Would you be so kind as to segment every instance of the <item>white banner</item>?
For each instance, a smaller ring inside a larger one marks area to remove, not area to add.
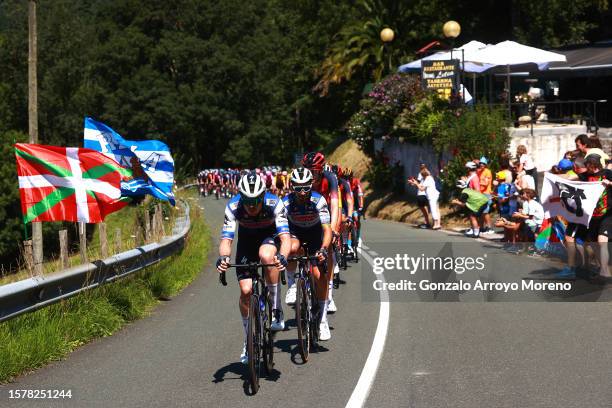
[[[562,216],[570,222],[583,225],[588,226],[592,214],[605,188],[601,182],[585,182],[569,180],[546,172],[541,194],[541,202],[546,212],[545,217],[547,218],[558,215]]]

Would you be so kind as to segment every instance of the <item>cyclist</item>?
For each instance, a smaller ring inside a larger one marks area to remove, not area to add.
[[[325,159],[324,155],[319,152],[312,152],[306,154],[303,158],[302,163],[304,167],[309,169],[313,175],[313,190],[323,196],[328,204],[330,215],[333,242],[337,238],[340,230],[340,206],[338,181],[336,177],[332,172],[324,171]],[[329,283],[328,298],[328,312],[334,313],[338,310],[333,299],[332,290],[333,275],[336,271],[337,266],[332,245],[328,249],[327,266]],[[286,300],[295,301],[295,296],[289,299],[289,291]],[[288,276],[292,275],[290,270]]]
[[[363,211],[364,203],[364,196],[361,184],[360,179],[354,176],[353,171],[350,167],[343,170],[343,177],[349,182],[354,201],[354,208],[352,216],[353,218],[353,231],[347,243],[350,249],[352,246],[352,241],[356,240],[356,246],[359,245],[361,224],[360,222]]]
[[[309,169],[303,168],[297,168],[292,171],[290,181],[291,192],[283,200],[286,209],[291,237],[291,255],[301,253],[301,244],[306,244],[310,255],[317,255],[320,264],[325,264],[332,237],[329,212],[325,198],[318,193],[312,191],[313,176]],[[320,327],[320,340],[325,341],[330,339],[331,335],[327,318],[328,305],[327,296],[328,280],[325,274],[321,272],[319,266],[313,266],[313,273],[315,280],[316,292],[321,312]],[[297,262],[291,262],[288,269],[295,271]],[[296,288],[294,283],[292,287],[293,295],[292,294],[294,304]]]
[[[343,176],[343,169],[338,165],[333,165],[332,168],[333,173],[337,175],[340,191],[340,195],[342,204],[341,207],[341,216],[342,220],[341,227],[341,231],[344,243],[346,244],[350,235],[352,223],[352,216],[354,205],[353,196],[350,184]]]
[[[276,189],[278,193],[277,194],[282,197],[285,193],[285,190],[287,186],[287,172],[285,171],[278,171],[275,177],[274,183]]]
[[[239,193],[228,202],[225,211],[225,217],[219,249],[219,257],[216,263],[217,271],[226,272],[230,259],[233,240],[238,223],[238,238],[236,256],[236,262],[241,264],[260,261],[266,264],[273,264],[277,266],[266,268],[265,274],[266,285],[272,299],[273,318],[271,324],[271,330],[276,331],[284,330],[284,321],[278,286],[279,278],[279,272],[285,269],[287,265],[287,257],[291,248],[291,243],[285,209],[283,203],[275,196],[265,191],[265,185],[260,177],[254,173],[249,173],[241,178],[238,185]],[[247,362],[246,347],[249,301],[252,290],[252,278],[246,268],[237,268],[236,273],[240,288],[239,308],[241,313],[245,336],[245,340],[241,358],[242,363]]]

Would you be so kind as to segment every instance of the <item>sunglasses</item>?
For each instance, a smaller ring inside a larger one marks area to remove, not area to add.
[[[293,189],[295,192],[300,193],[306,193],[311,191],[312,187],[310,186],[294,186]]]
[[[244,206],[253,207],[257,206],[259,204],[263,201],[263,197],[258,197],[252,198],[246,197],[242,197],[240,201]]]

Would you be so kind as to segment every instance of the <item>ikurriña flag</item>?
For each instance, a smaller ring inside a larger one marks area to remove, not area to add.
[[[175,199],[172,190],[174,183],[174,162],[168,146],[163,142],[156,140],[144,140],[138,141],[126,140],[111,128],[86,116],[84,123],[84,147],[99,151],[115,160],[123,167],[132,169],[134,178],[128,183],[122,183],[122,194],[129,196],[140,196],[148,193],[159,199],[166,200],[175,206]]]
[[[24,222],[57,221],[66,221],[96,223],[103,221],[105,216],[124,207],[130,200],[121,196],[120,184],[122,180],[131,176],[131,172],[121,166],[112,159],[94,150],[82,148],[49,146],[33,144],[17,143],[15,147],[22,210]]]

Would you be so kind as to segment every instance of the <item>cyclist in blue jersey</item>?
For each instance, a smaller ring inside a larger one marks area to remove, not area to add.
[[[290,180],[291,193],[286,196],[283,200],[286,210],[291,236],[291,254],[301,254],[301,244],[306,244],[310,255],[317,255],[319,263],[325,268],[328,250],[330,246],[332,238],[331,222],[330,215],[325,198],[317,192],[312,191],[313,177],[312,173],[306,168],[298,168],[293,170]],[[327,298],[328,280],[326,274],[320,272],[320,267],[315,265],[312,270],[315,279],[316,293],[321,311],[320,330],[320,341],[330,340],[331,335],[327,318],[327,314],[329,302]],[[296,288],[293,274],[289,283],[288,296],[295,304]],[[288,269],[295,271],[297,263],[291,262]]]
[[[235,237],[236,228],[238,224],[238,236],[236,256],[236,263],[241,264],[260,261],[265,264],[275,264],[276,267],[265,268],[265,278],[272,302],[273,316],[271,327],[273,331],[284,330],[284,321],[279,291],[279,273],[287,268],[287,260],[291,247],[288,224],[285,208],[282,202],[278,197],[266,192],[263,180],[256,173],[252,172],[242,177],[238,184],[239,194],[229,201],[225,210],[225,217],[219,249],[219,257],[216,263],[218,272],[225,272],[229,266],[232,247],[232,242]],[[241,358],[242,363],[247,362],[246,346],[249,300],[252,290],[252,278],[247,268],[237,268],[236,273],[240,288],[239,308],[241,313],[245,336],[245,341]]]

